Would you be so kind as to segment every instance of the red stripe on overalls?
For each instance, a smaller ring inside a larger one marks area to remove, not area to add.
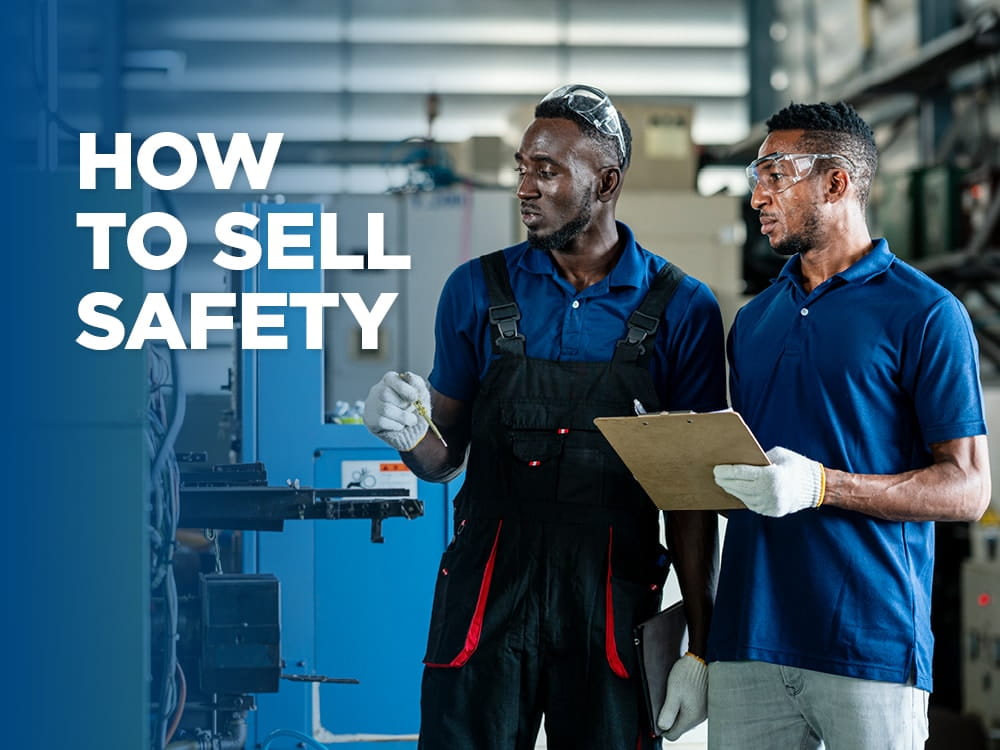
[[[450,662],[445,664],[425,663],[428,667],[447,668],[456,668],[464,666],[478,647],[482,631],[485,609],[494,569],[500,533],[504,521],[500,520],[489,558],[486,565],[481,583],[476,606],[474,612],[462,651]]]
[[[615,638],[615,622],[613,606],[612,575],[613,526],[609,531],[608,557],[606,586],[605,641],[606,657],[612,672],[620,678],[626,679],[630,676],[619,656]]]

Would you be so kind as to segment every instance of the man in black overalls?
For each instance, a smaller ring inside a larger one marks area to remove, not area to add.
[[[543,98],[515,156],[520,178],[517,194],[530,241],[464,264],[448,279],[439,304],[433,390],[415,373],[388,373],[371,389],[364,412],[367,426],[396,449],[418,477],[444,482],[466,469],[464,484],[455,501],[455,532],[439,568],[425,662],[420,747],[426,750],[531,750],[544,715],[548,747],[554,750],[631,750],[657,747],[641,700],[633,636],[634,625],[657,612],[670,559],[660,543],[657,510],[593,425],[594,417],[633,414],[636,408],[709,410],[725,407],[721,317],[708,288],[637,245],[628,227],[615,221],[614,211],[630,153],[629,128],[602,91],[586,86],[566,86]],[[703,655],[711,607],[716,530],[714,513],[671,512],[666,528],[690,627],[690,651],[671,672],[661,725],[673,739],[705,718],[706,673]],[[427,431],[427,421],[415,413],[415,401],[428,404],[447,445]]]

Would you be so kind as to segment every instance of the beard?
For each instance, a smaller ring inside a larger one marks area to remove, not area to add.
[[[591,213],[589,201],[584,201],[575,217],[559,228],[546,235],[542,235],[529,229],[527,236],[529,243],[533,248],[543,251],[552,251],[561,250],[581,234],[590,222],[591,218]]]
[[[801,231],[787,237],[772,248],[775,253],[785,257],[790,257],[796,254],[804,254],[816,247],[819,227],[818,217],[814,212],[806,219],[805,224]]]

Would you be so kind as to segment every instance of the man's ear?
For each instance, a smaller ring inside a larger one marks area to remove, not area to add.
[[[616,196],[621,186],[623,175],[622,170],[618,167],[610,166],[601,168],[597,194],[598,200],[602,202],[608,202]]]
[[[827,171],[826,188],[826,197],[829,202],[837,202],[845,198],[849,190],[851,182],[850,177],[847,171],[841,168],[834,168]]]

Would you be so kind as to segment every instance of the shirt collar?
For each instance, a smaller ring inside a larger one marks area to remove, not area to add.
[[[621,287],[625,286],[641,288],[646,278],[645,269],[643,264],[639,247],[630,228],[623,223],[615,221],[618,232],[625,242],[622,254],[608,276],[595,286],[605,284],[611,287]],[[558,274],[549,254],[538,251],[526,244],[526,250],[521,256],[518,262],[519,268],[531,273],[556,277]]]
[[[883,238],[876,240],[873,248],[852,265],[834,276],[845,282],[862,284],[887,270],[896,257],[890,252],[887,241]],[[797,254],[786,262],[777,279],[785,279],[801,283],[801,257]]]

